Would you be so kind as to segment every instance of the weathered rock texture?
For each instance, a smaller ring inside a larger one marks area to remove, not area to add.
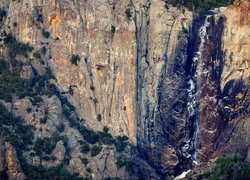
[[[3,143],[1,139],[0,144],[0,168],[1,176],[0,174],[1,179],[5,179],[7,177],[12,180],[23,180],[25,177],[20,166],[20,164],[14,148],[10,143]]]
[[[46,71],[46,67],[50,67],[56,79],[54,83],[75,108],[77,115],[86,121],[87,125],[93,129],[99,131],[108,126],[113,135],[127,135],[133,144],[137,145],[140,155],[150,166],[143,161],[137,160],[143,164],[140,168],[145,173],[155,178],[164,177],[172,177],[200,163],[207,162],[211,158],[226,152],[249,148],[250,139],[249,97],[250,57],[250,2],[242,0],[238,0],[224,12],[213,15],[201,15],[197,17],[191,12],[183,7],[175,8],[161,0],[96,0],[92,1],[82,0],[0,0],[0,8],[7,10],[7,16],[1,24],[1,31],[15,35],[19,41],[28,43],[34,47],[34,52],[46,49],[41,58],[43,63],[34,55],[30,54],[28,58],[20,58],[24,65],[20,76],[26,80],[34,76],[33,68],[42,76]],[[57,96],[48,97],[43,96],[44,103],[38,107],[34,107],[27,98],[14,101],[15,113],[23,117],[26,123],[36,127],[35,138],[42,137],[49,137],[57,130],[57,126],[61,123],[65,123],[65,130],[62,134],[68,137],[71,154],[68,169],[85,177],[87,172],[80,159],[83,155],[80,151],[81,134],[76,130],[70,127],[62,112],[63,108]],[[104,177],[129,177],[124,168],[118,169],[115,164],[116,151],[106,146],[100,155],[91,159],[90,166],[92,170],[91,178],[100,179]],[[32,164],[37,165],[42,164],[49,167],[59,164],[64,158],[66,150],[62,142],[58,142],[53,152],[57,160],[50,162],[44,162],[38,157],[26,156]],[[79,55],[80,59],[76,64],[71,63],[72,55]],[[38,120],[46,115],[48,119],[46,124],[39,124]],[[0,171],[5,167],[4,161],[0,155]],[[1,48],[0,55],[6,57],[8,53]],[[26,113],[27,107],[31,107],[32,113]],[[0,154],[4,149],[0,146]],[[13,172],[9,177],[16,176]],[[154,174],[154,168],[158,175]]]

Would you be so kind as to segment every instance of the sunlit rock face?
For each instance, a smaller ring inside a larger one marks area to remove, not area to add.
[[[125,13],[126,9],[132,5],[125,1],[114,2],[104,1],[65,1],[48,0],[44,1],[32,1],[10,2],[8,10],[8,16],[4,26],[9,26],[14,29],[9,30],[17,36],[21,41],[29,43],[39,49],[45,44],[49,45],[48,53],[50,56],[47,63],[51,66],[62,91],[67,93],[71,86],[75,94],[69,98],[73,105],[77,107],[78,114],[88,122],[88,124],[98,130],[102,130],[104,124],[111,127],[112,132],[117,135],[125,134],[129,136],[134,143],[136,140],[135,136],[136,132],[135,111],[136,53],[135,25],[132,19],[128,18]],[[70,60],[73,54],[80,55],[80,61],[77,66],[71,63]],[[43,31],[51,32],[49,38],[44,37]],[[17,27],[12,27],[14,22],[17,22]]]
[[[223,12],[213,13],[209,12],[197,15],[183,7],[173,7],[164,1],[156,0],[137,0],[133,1],[121,0],[97,0],[93,1],[81,0],[21,0],[12,1],[0,0],[0,7],[7,11],[7,16],[4,21],[0,22],[1,32],[12,33],[19,40],[34,46],[34,51],[46,50],[42,56],[44,60],[43,65],[32,55],[25,59],[17,59],[27,64],[23,67],[20,76],[24,79],[28,79],[34,76],[33,68],[41,75],[46,73],[46,67],[51,68],[55,83],[60,91],[75,108],[76,113],[91,128],[97,131],[101,131],[105,125],[110,128],[110,132],[114,135],[125,135],[129,137],[130,142],[136,146],[143,161],[144,173],[155,178],[172,178],[182,172],[202,164],[223,153],[241,150],[246,151],[250,142],[249,92],[250,62],[250,2],[242,0],[237,0]],[[69,139],[69,145],[73,153],[67,168],[83,176],[87,174],[79,157],[82,155],[78,141],[82,140],[81,134],[77,130],[70,128],[62,112],[63,108],[58,98],[52,97],[42,97],[44,102],[35,113],[36,118],[42,118],[48,108],[48,122],[44,125],[34,124],[34,117],[26,112],[27,107],[34,108],[27,98],[13,102],[17,114],[24,118],[26,123],[36,126],[35,137],[42,137],[51,136],[61,122],[65,123],[65,134]],[[91,159],[90,167],[93,171],[93,178],[100,179],[109,176],[129,177],[125,170],[116,167],[115,152],[107,148],[96,158]],[[65,155],[66,151],[64,145],[59,140],[53,152],[58,160],[54,162],[41,162],[41,164],[51,167],[60,163]],[[6,168],[5,152],[0,147],[0,170]],[[39,165],[40,161],[36,157],[29,159],[32,164]],[[75,64],[71,62],[73,55],[78,55],[79,59]],[[6,58],[7,54],[1,47],[0,55]],[[15,151],[12,147],[10,154],[14,156]],[[16,176],[15,169],[10,176]],[[48,131],[39,131],[40,127]],[[16,169],[20,168],[16,160]]]

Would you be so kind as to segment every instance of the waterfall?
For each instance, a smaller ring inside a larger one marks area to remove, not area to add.
[[[207,32],[207,30],[210,25],[209,18],[210,20],[211,15],[207,16],[204,23],[199,30],[199,34],[200,42],[198,49],[198,50],[195,54],[192,60],[193,60],[192,68],[195,70],[193,75],[194,76],[189,79],[188,83],[189,87],[188,92],[189,101],[187,105],[188,107],[188,111],[190,115],[190,117],[196,115],[199,110],[198,104],[199,100],[199,95],[200,83],[201,83],[200,79],[202,74],[207,72],[203,72],[203,58],[202,54],[204,50],[205,44],[205,43],[209,38]],[[199,137],[201,131],[200,126],[199,116],[196,116],[195,119],[195,130],[193,138],[193,147],[195,151],[194,150],[193,159],[193,163],[197,165],[198,164],[197,159],[197,153],[198,149]]]

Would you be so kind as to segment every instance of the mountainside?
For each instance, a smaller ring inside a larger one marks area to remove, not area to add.
[[[178,1],[148,0],[14,0],[0,0],[0,179],[79,179],[83,177],[91,179],[172,179],[186,171],[192,177],[196,177],[214,166],[214,162],[217,157],[230,153],[238,153],[250,159],[250,12],[250,2],[246,0],[237,0],[229,7],[211,11],[206,9],[202,12],[189,5],[175,3]]]

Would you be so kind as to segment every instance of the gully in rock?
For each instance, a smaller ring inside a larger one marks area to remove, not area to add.
[[[196,116],[194,124],[195,124],[195,131],[193,137],[193,145],[194,153],[192,156],[194,165],[198,165],[197,154],[199,150],[199,139],[200,131],[199,113],[197,113],[199,110],[198,104],[199,100],[199,89],[201,81],[200,81],[202,73],[206,73],[204,72],[203,71],[203,54],[205,43],[209,38],[207,32],[208,27],[209,28],[210,24],[209,20],[211,17],[211,15],[207,16],[206,16],[204,24],[201,27],[198,34],[200,39],[200,43],[197,51],[192,59],[193,60],[192,69],[194,69],[194,73],[191,78],[190,78],[188,83],[189,87],[188,91],[189,101],[187,105],[190,116]]]

